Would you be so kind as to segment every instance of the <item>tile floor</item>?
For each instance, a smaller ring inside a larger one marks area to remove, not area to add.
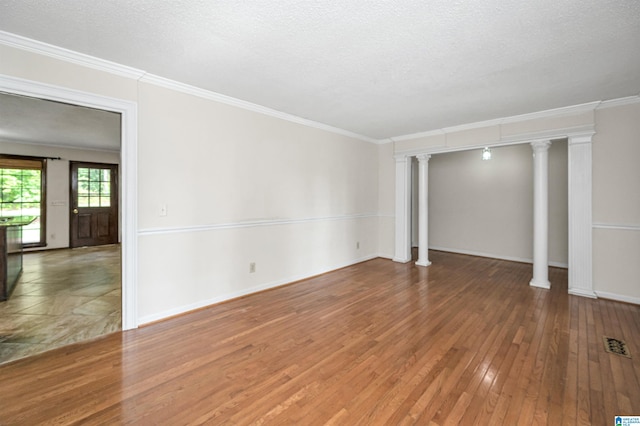
[[[121,290],[120,245],[103,246],[24,253],[23,273],[8,301],[0,302],[0,363],[6,362],[76,342],[95,338],[121,329]]]

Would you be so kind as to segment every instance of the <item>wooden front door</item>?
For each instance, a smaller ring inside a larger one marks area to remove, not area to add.
[[[86,163],[80,162],[70,162],[71,187],[70,241],[70,247],[93,246],[118,243],[118,236],[118,166],[113,164]]]

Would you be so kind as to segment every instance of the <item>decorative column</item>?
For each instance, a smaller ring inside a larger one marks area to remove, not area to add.
[[[411,237],[410,232],[411,228],[410,224],[411,202],[411,157],[405,156],[396,156],[396,163],[395,190],[395,252],[393,261],[397,262],[406,263],[411,260]]]
[[[534,253],[533,262],[533,277],[530,283],[531,286],[549,289],[550,285],[548,278],[548,150],[551,144],[551,141],[535,141],[531,143],[533,149],[534,165],[534,228],[533,249]]]
[[[568,247],[569,251],[568,290],[570,294],[595,298],[596,294],[593,289],[592,276],[592,141],[593,131],[582,134],[568,136],[568,154],[569,212]]]
[[[418,215],[419,217],[418,230],[419,234],[418,245],[418,258],[416,265],[428,267],[431,263],[428,257],[428,162],[432,155],[422,154],[417,156],[419,163],[419,196],[419,204],[418,202],[419,211]]]

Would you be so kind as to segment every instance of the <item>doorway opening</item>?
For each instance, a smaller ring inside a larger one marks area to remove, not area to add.
[[[429,249],[527,263],[533,263],[533,170],[532,149],[529,143],[493,147],[493,159],[483,161],[481,148],[433,154],[428,162],[428,225]],[[553,140],[549,152],[549,266],[568,269],[568,142],[565,138]],[[418,201],[419,194],[418,161],[411,159],[411,213],[410,227],[414,261],[418,244]]]
[[[136,282],[137,260],[136,219],[137,215],[136,194],[137,187],[136,176],[137,150],[137,106],[135,102],[112,98],[75,90],[7,76],[0,75],[0,92],[16,95],[57,102],[70,105],[117,113],[119,117],[120,149],[120,167],[118,177],[120,216],[114,221],[119,225],[121,245],[121,264],[118,269],[121,277],[121,322],[123,331],[137,327],[137,286]],[[68,212],[69,205],[58,199],[51,198],[49,207],[63,208]],[[69,195],[68,179],[63,191]]]

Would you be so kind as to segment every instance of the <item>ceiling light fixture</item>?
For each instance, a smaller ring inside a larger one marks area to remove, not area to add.
[[[485,147],[482,152],[482,160],[489,160],[492,158],[492,154],[490,149],[489,147]]]

